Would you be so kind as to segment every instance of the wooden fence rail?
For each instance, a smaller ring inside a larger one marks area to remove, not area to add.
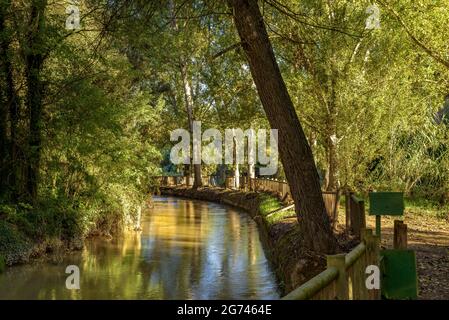
[[[379,250],[380,242],[378,237],[374,235],[372,229],[364,229],[362,233],[362,242],[358,245],[349,253],[333,255],[327,257],[327,268],[322,272],[285,296],[281,299],[288,300],[324,300],[328,299],[349,300],[376,300],[380,299],[380,289],[368,289],[366,285],[366,270],[369,265],[379,266]]]

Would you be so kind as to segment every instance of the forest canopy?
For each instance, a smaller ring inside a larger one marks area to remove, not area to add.
[[[115,217],[129,223],[138,214],[152,189],[153,177],[163,174],[175,175],[190,172],[204,176],[218,172],[218,167],[202,164],[192,169],[173,165],[168,159],[171,147],[170,132],[178,128],[188,128],[194,120],[201,121],[204,128],[243,128],[271,128],[257,92],[242,42],[234,25],[232,10],[227,2],[198,0],[144,1],[135,0],[95,1],[0,0],[0,214],[8,213],[8,222],[18,225],[32,237],[44,237],[49,234],[72,237],[74,224],[79,233],[85,234]],[[372,190],[402,190],[410,197],[427,199],[444,207],[449,200],[449,167],[447,124],[449,101],[449,44],[444,31],[449,24],[449,5],[446,0],[424,0],[376,1],[379,11],[379,27],[367,28],[371,1],[315,1],[266,0],[258,2],[266,30],[284,81],[316,163],[322,188],[328,190],[345,189],[363,193]],[[36,232],[27,226],[43,222],[43,227]],[[285,172],[281,167],[275,177],[285,179]]]

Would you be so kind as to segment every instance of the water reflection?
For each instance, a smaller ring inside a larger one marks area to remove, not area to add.
[[[256,224],[246,214],[217,204],[173,198],[157,197],[154,201],[154,208],[147,211],[142,219],[142,233],[127,233],[121,238],[110,241],[96,239],[88,242],[84,250],[65,257],[63,262],[57,265],[44,263],[15,267],[0,275],[0,299],[270,299],[279,297],[273,273],[271,272],[260,243]],[[81,273],[80,290],[69,290],[65,288],[65,267],[71,264],[79,265]]]

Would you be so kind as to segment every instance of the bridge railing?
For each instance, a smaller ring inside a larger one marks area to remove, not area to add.
[[[362,242],[347,254],[340,254],[327,256],[327,268],[322,272],[283,297],[284,300],[332,300],[336,299],[341,300],[376,300],[380,299],[380,289],[371,289],[366,286],[366,270],[369,265],[379,266],[379,254],[380,242],[378,237],[374,235],[372,229],[364,229],[362,233]]]

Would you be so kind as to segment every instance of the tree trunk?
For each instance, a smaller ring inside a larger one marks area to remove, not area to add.
[[[236,161],[234,175],[234,180],[235,188],[238,189],[240,188],[240,174],[239,165]]]
[[[42,84],[40,76],[43,63],[43,36],[45,19],[44,15],[46,4],[46,0],[33,0],[31,6],[31,13],[29,23],[29,32],[27,41],[26,56],[26,65],[25,69],[27,89],[27,106],[30,117],[29,128],[29,138],[28,142],[29,150],[27,182],[27,190],[32,201],[35,201],[37,197],[41,149],[42,112]]]
[[[193,102],[192,91],[189,79],[188,78],[187,68],[185,64],[181,62],[181,73],[183,81],[184,92],[186,108],[188,118],[188,122],[189,126],[190,136],[193,137],[193,123],[194,119],[193,112]],[[194,178],[193,188],[195,189],[202,186],[201,168],[201,164],[193,164],[193,168]],[[201,143],[201,141],[197,142],[194,141],[194,143]]]
[[[333,253],[337,246],[325,208],[319,182],[319,178],[311,150],[303,131],[275,58],[258,5],[256,0],[227,0],[233,9],[235,24],[242,42],[242,46],[247,56],[251,72],[260,98],[268,119],[272,128],[278,129],[280,158],[282,162],[295,204],[295,209],[297,214],[305,244],[314,250],[325,253]]]
[[[339,188],[338,173],[338,169],[337,146],[338,142],[337,131],[337,112],[338,112],[336,103],[336,84],[335,73],[332,77],[330,88],[330,97],[328,101],[328,112],[326,124],[327,128],[326,141],[327,147],[326,147],[328,162],[328,169],[326,173],[327,178],[326,191],[335,191]]]
[[[0,10],[0,32],[1,36],[0,53],[0,58],[1,66],[0,70],[2,85],[1,100],[1,140],[1,162],[2,168],[0,178],[2,181],[2,185],[4,192],[7,188],[14,200],[17,196],[17,176],[18,172],[17,149],[17,132],[19,113],[19,104],[16,93],[13,77],[13,67],[11,62],[9,50],[10,44],[10,40],[7,35],[6,31],[6,14],[10,4],[9,0]],[[7,122],[9,114],[9,139],[7,135]]]
[[[249,163],[248,166],[247,184],[247,186],[248,190],[253,191],[251,185],[252,187],[251,179],[254,179],[255,177],[255,167],[254,163]]]
[[[191,164],[184,164],[184,170],[183,170],[185,181],[187,188],[190,184],[191,178]]]
[[[201,168],[201,164],[194,164],[194,181],[193,188],[195,189],[202,186],[202,177]]]
[[[338,171],[337,154],[337,144],[335,140],[337,135],[333,134],[327,137],[327,150],[328,162],[327,179],[326,178],[327,183],[325,187],[327,191],[337,191],[339,184],[338,180],[338,176],[337,169]]]
[[[255,165],[250,163],[249,165],[248,163],[248,178],[254,179],[255,177]]]
[[[7,161],[8,155],[7,119],[8,109],[6,87],[8,70],[7,66],[8,57],[7,52],[9,45],[5,35],[6,25],[5,21],[6,15],[6,8],[3,4],[0,7],[0,194],[3,194],[7,189]]]

